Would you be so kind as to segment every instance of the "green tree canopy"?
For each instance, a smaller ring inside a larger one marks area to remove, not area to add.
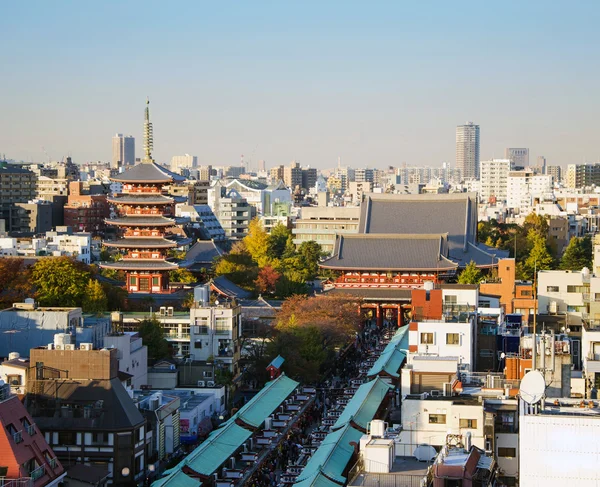
[[[87,313],[96,313],[96,314],[104,312],[108,310],[108,306],[107,297],[101,284],[96,280],[90,278],[86,287],[82,302],[83,311]]]
[[[291,231],[286,226],[281,223],[279,223],[271,229],[271,231],[268,237],[268,256],[272,259],[282,259],[286,250],[288,240],[292,235]]]
[[[198,281],[197,280],[196,277],[188,270],[184,268],[179,268],[169,272],[169,281],[174,282],[188,284],[192,284]]]
[[[548,249],[546,238],[532,228],[529,230],[528,239],[531,246],[531,250],[523,265],[523,277],[528,280],[532,280],[536,271],[553,269],[554,260]]]
[[[475,262],[471,261],[459,275],[458,278],[458,283],[463,284],[478,284],[483,280],[483,276],[481,272],[477,267]]]
[[[164,337],[163,330],[159,321],[155,318],[141,320],[138,331],[143,340],[143,344],[148,347],[148,359],[158,360],[171,357],[168,341]]]
[[[321,246],[317,242],[310,240],[312,241],[306,241],[301,243],[298,249],[298,253],[302,259],[307,271],[307,279],[314,279],[318,273],[318,264],[323,254]]]
[[[586,267],[591,269],[592,265],[592,254],[593,248],[591,238],[587,236],[582,238],[575,237],[571,239],[560,261],[559,268],[565,270],[580,270]]]
[[[86,265],[67,257],[52,257],[38,260],[32,269],[31,280],[36,289],[36,295],[39,303],[45,306],[53,306],[72,307],[81,306],[91,274]]]

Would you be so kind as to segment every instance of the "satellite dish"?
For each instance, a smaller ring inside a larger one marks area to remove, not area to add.
[[[523,378],[520,385],[519,395],[525,402],[531,405],[538,403],[545,395],[546,386],[544,377],[541,372],[535,370],[527,373]]]

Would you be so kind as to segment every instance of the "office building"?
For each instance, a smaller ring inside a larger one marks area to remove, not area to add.
[[[547,166],[546,169],[546,174],[552,176],[553,180],[553,182],[560,182],[562,179],[562,170],[561,166]]]
[[[298,246],[304,242],[311,241],[315,241],[320,244],[323,252],[330,254],[333,251],[336,239],[336,235],[340,235],[358,232],[360,213],[360,207],[356,206],[354,207],[303,207],[300,214],[292,231],[294,244]]]
[[[284,167],[283,165],[279,165],[274,167],[269,170],[269,176],[271,180],[272,183],[276,183],[281,180],[282,182],[284,179]]]
[[[135,165],[135,140],[133,136],[126,136],[122,134],[116,134],[112,140],[112,161],[111,168],[114,169],[128,165]]]
[[[514,166],[515,167],[527,167],[529,164],[529,148],[505,148],[504,158],[512,161]]]
[[[302,182],[301,186],[304,190],[309,191],[315,186],[317,180],[318,174],[316,168],[307,168],[302,168]]]
[[[581,188],[591,186],[600,186],[600,163],[589,163],[587,164],[569,164],[567,168],[566,184],[568,188]]]
[[[284,168],[284,175],[283,179],[287,187],[294,191],[297,187],[302,187],[303,178],[302,177],[302,170],[299,163],[294,160],[290,165]]]
[[[197,167],[197,156],[193,156],[186,154],[182,156],[172,156],[170,168],[173,172],[177,173],[181,173],[181,169],[189,169]]]
[[[20,167],[9,165],[4,163],[0,163],[0,219],[5,220],[5,229],[11,231],[11,225],[12,215],[16,213],[15,203],[26,203],[36,197],[36,174]]]
[[[369,182],[373,183],[374,181],[374,171],[373,169],[365,168],[360,168],[355,170],[355,177],[354,181],[357,182]]]
[[[545,157],[543,156],[538,156],[537,159],[537,163],[536,168],[537,172],[538,172],[542,174],[546,174],[547,166],[547,161]]]
[[[508,177],[512,163],[510,159],[494,159],[481,162],[480,171],[480,177],[481,187],[479,196],[482,203],[487,203],[493,199],[499,202],[505,201],[507,197],[507,189]]]
[[[456,130],[456,166],[461,172],[464,179],[479,178],[480,152],[480,126],[467,121],[467,124],[458,126]]]

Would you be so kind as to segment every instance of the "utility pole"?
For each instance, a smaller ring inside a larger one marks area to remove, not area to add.
[[[536,369],[536,354],[537,346],[536,331],[537,309],[537,261],[535,261],[534,266],[534,279],[533,283],[534,303],[533,329],[533,336],[532,359],[532,370],[535,371]]]

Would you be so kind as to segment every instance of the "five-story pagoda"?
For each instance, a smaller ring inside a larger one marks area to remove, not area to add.
[[[142,162],[111,179],[122,184],[122,192],[111,196],[107,200],[115,206],[116,217],[106,220],[107,224],[116,225],[120,237],[116,240],[103,242],[105,246],[118,248],[123,255],[120,261],[101,263],[103,268],[126,271],[126,287],[129,293],[169,293],[169,271],[177,269],[179,265],[167,261],[167,250],[190,242],[177,240],[171,233],[170,229],[176,225],[174,214],[175,200],[167,194],[165,187],[184,178],[158,166],[152,158],[153,141],[152,124],[149,118],[149,100],[145,108],[144,141],[145,156]]]

